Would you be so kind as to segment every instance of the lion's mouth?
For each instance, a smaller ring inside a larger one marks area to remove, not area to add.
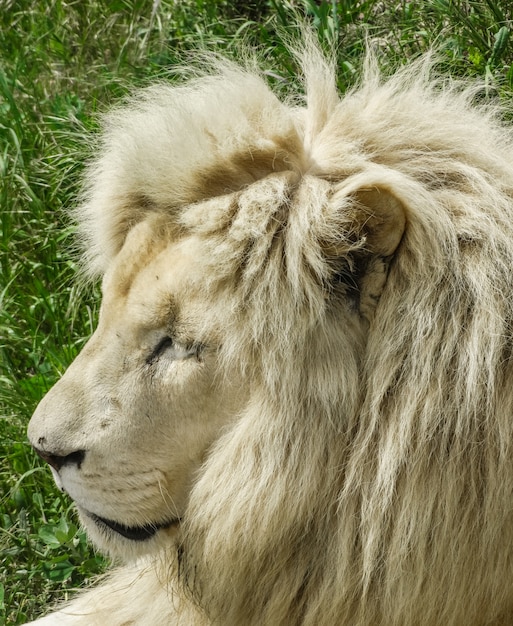
[[[160,530],[170,527],[179,523],[179,519],[176,519],[162,523],[153,523],[142,526],[128,526],[109,520],[88,512],[87,515],[99,526],[104,528],[106,527],[127,539],[140,542],[145,541],[151,538]]]

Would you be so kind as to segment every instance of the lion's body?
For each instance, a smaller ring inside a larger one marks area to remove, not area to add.
[[[513,132],[500,123],[491,109],[472,106],[472,91],[429,81],[427,61],[382,83],[370,63],[360,87],[339,100],[331,67],[310,47],[303,55],[307,97],[304,108],[280,101],[258,75],[226,65],[182,88],[158,86],[110,116],[99,158],[89,172],[88,197],[79,214],[90,272],[106,274],[100,327],[81,356],[39,408],[31,425],[31,441],[48,457],[60,457],[58,479],[77,502],[87,527],[98,544],[117,555],[143,559],[48,619],[56,625],[210,626],[474,626],[513,623]],[[126,526],[138,538],[120,537],[118,526],[92,520],[90,513]],[[150,523],[164,526],[147,540],[138,536]]]

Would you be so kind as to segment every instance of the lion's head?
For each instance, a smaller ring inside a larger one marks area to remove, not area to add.
[[[29,427],[30,442],[52,467],[58,484],[70,494],[92,539],[102,548],[127,558],[148,552],[178,554],[181,589],[213,622],[232,625],[485,624],[513,609],[513,379],[511,322],[513,317],[513,138],[489,110],[473,108],[470,93],[452,85],[427,84],[425,65],[405,70],[383,84],[370,65],[361,87],[340,99],[335,91],[332,67],[312,48],[302,58],[307,95],[305,107],[280,101],[259,76],[223,62],[214,72],[183,87],[158,86],[147,91],[108,117],[100,155],[89,171],[86,199],[79,213],[90,272],[103,275],[103,300],[98,328],[78,358],[38,407]]]

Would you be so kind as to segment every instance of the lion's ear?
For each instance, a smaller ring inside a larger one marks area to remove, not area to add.
[[[388,189],[380,187],[364,187],[347,194],[342,192],[338,198],[334,194],[332,207],[346,223],[347,238],[342,238],[342,247],[338,251],[336,246],[331,245],[327,255],[336,269],[333,276],[332,293],[340,293],[354,302],[362,316],[370,320],[373,316],[378,302],[385,287],[391,261],[402,239],[406,225],[406,217],[403,204]]]
[[[383,188],[375,188],[371,189],[360,189],[353,195],[357,205],[357,228],[365,238],[365,248],[368,253],[382,257],[389,257],[394,254],[404,234],[406,219],[403,205],[391,192]]]

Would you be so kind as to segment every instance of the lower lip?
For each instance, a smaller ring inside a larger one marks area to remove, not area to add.
[[[104,529],[108,529],[131,541],[139,542],[143,542],[148,540],[155,536],[159,531],[178,524],[180,522],[177,519],[163,523],[150,524],[139,527],[130,527],[108,520],[87,511],[87,516],[95,522],[100,527]]]

